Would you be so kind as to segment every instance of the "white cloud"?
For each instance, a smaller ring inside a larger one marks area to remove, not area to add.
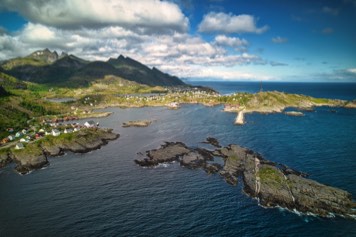
[[[350,68],[346,70],[347,72],[351,73],[356,74],[356,68]]]
[[[228,37],[224,35],[217,35],[215,38],[215,43],[218,45],[224,46],[228,46],[233,48],[240,49],[245,47],[248,45],[248,41],[244,39],[241,39],[237,37]]]
[[[135,59],[149,66],[154,66],[164,71],[180,77],[211,77],[237,79],[250,78],[258,78],[253,74],[247,78],[248,72],[233,72],[234,66],[255,65],[267,65],[269,62],[256,55],[243,51],[229,51],[223,46],[236,47],[245,47],[248,43],[246,40],[235,37],[229,37],[222,35],[218,36],[210,42],[205,40],[199,36],[193,36],[187,33],[182,33],[176,32],[172,34],[146,34],[118,26],[109,26],[96,29],[91,28],[73,29],[66,29],[53,27],[35,23],[27,23],[20,31],[13,35],[10,35],[5,32],[0,37],[0,60],[27,55],[39,49],[48,48],[59,52],[63,51],[90,60],[106,60],[110,57],[116,57],[122,54]],[[211,68],[219,68],[219,70],[214,72]],[[224,70],[231,72],[224,74]]]
[[[137,0],[133,1],[129,0],[60,0],[36,1],[37,0],[2,0],[0,3],[0,8],[12,11],[18,12],[31,22],[54,27],[72,29],[85,27],[90,28],[110,26],[121,26],[127,28],[156,32],[157,31],[173,30],[176,31],[187,31],[189,24],[188,20],[177,5],[171,2],[155,0]]]
[[[207,42],[199,37],[194,37],[187,34],[177,34],[170,36],[162,36],[155,38],[153,38],[149,41],[145,42],[140,45],[141,49],[139,53],[142,57],[142,61],[152,66],[152,62],[157,62],[157,58],[159,58],[164,62],[159,65],[155,64],[154,66],[171,65],[199,65],[207,67],[212,66],[221,66],[230,67],[236,65],[261,64],[266,64],[265,61],[258,56],[244,52],[245,53],[231,53],[215,42],[217,41]],[[237,44],[239,38],[230,38],[232,39],[231,43]],[[241,44],[245,44],[248,42],[241,40]]]
[[[277,79],[271,76],[242,71],[241,69],[233,68],[226,69],[226,68],[218,66],[212,66],[208,68],[202,66],[192,65],[194,66],[179,65],[181,66],[175,65],[177,66],[170,65],[166,65],[161,67],[161,69],[170,72],[175,72],[180,74],[182,78],[187,78],[196,80],[197,79],[210,79],[214,78],[214,79],[230,81],[239,80],[249,80],[253,81],[260,80],[272,80]]]
[[[56,30],[52,28],[50,28],[37,24],[28,23],[24,28],[24,29],[21,34],[21,38],[22,42],[27,43],[44,42],[49,42],[55,40],[56,36]]]
[[[281,44],[279,43],[284,43],[288,42],[288,38],[283,38],[279,36],[272,38],[272,42],[275,43]]]
[[[337,69],[327,73],[322,73],[316,74],[316,77],[321,79],[320,80],[334,81],[337,82],[343,81],[341,82],[356,82],[356,68],[349,68],[345,69]]]
[[[263,33],[270,28],[266,25],[259,28],[255,25],[257,21],[254,16],[245,14],[239,15],[228,14],[221,12],[219,13],[211,12],[204,16],[202,22],[199,24],[198,29],[201,32],[213,32],[236,33],[255,33],[259,34]]]
[[[0,60],[2,60],[16,57],[21,55],[21,56],[28,53],[28,52],[24,46],[23,43],[20,42],[15,38],[11,36],[6,34],[2,34],[1,36],[0,34]]]

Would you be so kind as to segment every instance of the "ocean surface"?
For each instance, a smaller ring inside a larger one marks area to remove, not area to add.
[[[296,214],[283,209],[273,208],[267,209],[258,205],[257,201],[246,196],[241,190],[241,185],[235,186],[227,185],[219,175],[207,175],[203,170],[192,170],[181,167],[176,163],[150,168],[143,168],[136,165],[133,160],[141,157],[137,153],[156,148],[165,141],[181,141],[190,146],[205,146],[200,143],[210,136],[216,137],[224,145],[236,143],[259,152],[267,159],[285,164],[296,169],[309,173],[311,178],[323,183],[345,189],[356,198],[356,109],[347,109],[339,108],[333,111],[326,107],[317,108],[314,112],[307,112],[304,117],[291,117],[281,114],[246,114],[247,125],[241,126],[233,126],[236,114],[222,112],[222,106],[212,107],[205,107],[201,105],[184,105],[178,110],[169,110],[164,107],[131,109],[108,108],[103,111],[114,111],[110,117],[97,119],[102,127],[112,127],[121,137],[98,150],[85,154],[75,154],[69,153],[61,157],[50,158],[50,166],[23,176],[16,174],[11,165],[0,171],[0,236],[194,236],[356,236],[356,220],[347,220],[339,217],[328,219]],[[356,84],[323,84],[263,83],[263,90],[281,90],[294,93],[302,93],[319,97],[346,99],[356,99]],[[259,83],[227,83],[205,82],[200,84],[212,87],[225,94],[241,91],[255,92],[259,90]],[[151,119],[156,121],[150,126],[145,128],[121,128],[122,122],[139,119]]]

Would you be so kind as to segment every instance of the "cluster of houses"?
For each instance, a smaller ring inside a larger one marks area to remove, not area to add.
[[[24,143],[28,143],[32,141],[36,140],[48,135],[57,136],[61,135],[63,133],[65,134],[79,131],[82,128],[95,128],[99,126],[99,124],[94,122],[93,120],[87,121],[82,125],[77,123],[62,125],[59,124],[58,121],[53,121],[51,120],[48,124],[51,128],[50,132],[48,129],[42,128],[37,131],[35,128],[29,129],[23,129],[15,133],[11,127],[6,130],[11,134],[0,141],[0,145],[4,145],[10,142],[18,142],[15,147],[15,149],[24,149]]]
[[[214,92],[210,92],[205,90],[202,90],[196,87],[192,88],[184,87],[177,87],[175,88],[166,89],[170,92],[169,93],[145,94],[135,94],[119,95],[117,96],[122,98],[128,102],[148,102],[155,101],[160,102],[171,101],[172,99],[177,100],[179,100],[182,96],[186,96],[190,98],[194,98],[197,99],[202,98],[206,98],[207,96],[216,98],[222,96],[219,94]],[[170,107],[172,106],[167,106]]]

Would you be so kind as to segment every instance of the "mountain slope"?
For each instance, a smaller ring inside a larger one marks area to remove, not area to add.
[[[164,73],[155,68],[151,69],[144,65],[139,62],[127,57],[121,55],[116,59],[108,59],[108,63],[112,65],[119,70],[119,76],[120,76],[126,79],[153,86],[157,85],[162,86],[172,86],[185,85],[182,81],[176,77]]]
[[[61,84],[66,83],[75,72],[87,64],[80,59],[76,57],[72,56],[66,56],[57,60],[51,64],[41,66],[25,65],[18,66],[6,71],[6,73],[15,77],[21,80],[39,83],[52,84]]]
[[[87,86],[91,82],[109,75],[119,76],[124,79],[151,86],[175,86],[184,85],[186,84],[176,77],[162,72],[156,68],[150,68],[143,64],[128,57],[120,56],[116,59],[112,58],[105,62],[101,61],[88,62],[73,55],[63,54],[59,57],[56,51],[52,52],[47,49],[41,51],[37,51],[23,58],[17,58],[5,61],[1,66],[0,70],[23,81],[27,81],[46,84],[70,87]]]
[[[13,68],[26,65],[37,66],[41,66],[48,65],[58,60],[58,55],[56,51],[52,52],[48,49],[43,49],[45,50],[40,50],[36,51],[25,57],[21,57],[8,60],[5,61],[2,65],[3,68],[7,70],[11,70]]]

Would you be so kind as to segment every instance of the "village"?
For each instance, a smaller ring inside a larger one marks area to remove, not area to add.
[[[77,123],[78,122],[71,123],[66,121],[69,121],[79,119],[76,117],[66,117],[64,118],[55,118],[51,120],[47,119],[44,119],[41,124],[41,128],[38,128],[38,126],[34,125],[29,128],[24,128],[16,131],[12,128],[8,128],[7,131],[10,135],[6,137],[1,139],[0,144],[0,149],[3,148],[14,147],[15,150],[20,150],[25,148],[26,144],[33,142],[42,138],[46,136],[52,136],[57,137],[63,134],[67,134],[77,132],[84,128],[89,128],[93,129],[99,127],[99,123],[96,123],[92,120],[87,121],[83,124]]]

